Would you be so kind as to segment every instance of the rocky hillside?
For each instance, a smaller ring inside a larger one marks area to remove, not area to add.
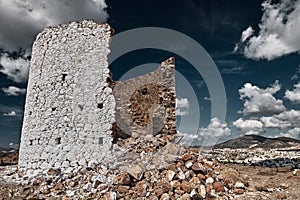
[[[11,165],[16,165],[18,161],[18,149],[6,149],[2,148],[4,149],[0,150],[0,166]]]
[[[232,149],[253,148],[273,149],[276,148],[286,148],[298,146],[300,150],[300,140],[285,137],[273,138],[267,138],[262,136],[254,135],[246,135],[244,136],[233,139],[227,141],[219,144],[217,144],[212,148],[217,149],[221,149],[228,148]]]

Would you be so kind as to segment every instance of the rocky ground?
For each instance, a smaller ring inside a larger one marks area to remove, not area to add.
[[[142,138],[131,138],[117,142],[115,149],[120,149],[114,153],[119,158],[117,162],[98,165],[91,162],[84,166],[71,166],[64,170],[50,169],[36,176],[19,171],[16,165],[0,166],[0,199],[111,199],[156,199],[160,200],[177,199],[187,200],[192,199],[291,199],[299,199],[300,193],[300,176],[298,151],[281,151],[272,153],[260,149],[252,150],[222,150],[206,151],[194,148],[187,148],[171,143],[172,136],[149,136]],[[262,161],[267,156],[273,162],[271,166],[250,166],[257,160]],[[276,160],[277,153],[279,157],[289,156],[293,162],[287,162],[286,159]]]

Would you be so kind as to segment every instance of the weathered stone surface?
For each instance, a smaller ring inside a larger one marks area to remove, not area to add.
[[[125,171],[135,178],[135,179],[140,180],[141,180],[141,179],[143,176],[145,170],[143,166],[137,165],[128,165],[130,166],[126,166],[126,167],[122,169]]]
[[[48,169],[52,167],[59,166],[65,167],[77,165],[77,161],[84,165],[81,159],[93,159],[101,162],[106,159],[112,141],[110,128],[114,122],[115,116],[115,100],[112,94],[108,79],[110,78],[108,66],[107,56],[109,52],[109,42],[112,34],[112,30],[108,24],[98,24],[90,20],[86,20],[81,22],[73,22],[67,25],[60,25],[56,27],[46,28],[43,32],[38,35],[33,47],[26,101],[20,148],[19,163],[19,167],[27,169]],[[71,162],[67,165],[64,161],[69,160]]]
[[[160,134],[176,134],[176,125],[175,102],[176,97],[175,92],[175,62],[174,58],[170,58],[160,64],[162,65],[156,70],[147,74],[129,80],[119,81],[114,83],[113,93],[116,100],[116,116],[117,126],[114,128],[115,140],[119,137],[131,136],[135,138],[149,134],[153,135]]]
[[[217,192],[224,192],[225,191],[224,186],[221,182],[214,182],[213,185],[214,190]]]
[[[130,183],[130,177],[128,173],[126,172],[121,172],[121,173],[116,176],[115,176],[114,180],[114,184],[121,185],[129,185]]]
[[[127,193],[129,191],[130,187],[131,186],[119,185],[116,187],[116,191],[118,191],[120,193]]]
[[[210,177],[206,179],[206,183],[209,184],[213,184],[214,183],[214,179],[211,177]]]
[[[166,193],[165,193],[161,196],[160,200],[170,200],[170,195]]]
[[[238,188],[244,188],[245,186],[242,182],[238,181],[235,183],[235,187]]]
[[[167,173],[167,179],[170,181],[172,181],[176,173],[172,170],[168,170]]]

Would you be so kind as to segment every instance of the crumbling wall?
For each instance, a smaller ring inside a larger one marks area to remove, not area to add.
[[[125,81],[112,82],[107,60],[108,55],[110,51],[109,46],[112,30],[108,24],[100,24],[86,20],[82,22],[74,22],[70,24],[47,28],[37,36],[33,48],[23,125],[20,148],[19,163],[21,169],[34,170],[35,173],[45,169],[75,167],[79,165],[85,166],[92,163],[113,164],[126,150],[127,146],[131,146],[131,140],[125,143],[122,152],[117,152],[123,147],[115,146],[111,142],[121,134],[135,138],[145,134],[152,135],[161,134],[161,136],[172,135],[176,133],[175,99],[175,70],[174,57],[162,62],[158,69],[150,73]],[[156,144],[163,147],[166,142],[160,141]]]
[[[114,132],[116,137],[123,137],[127,135],[137,137],[147,134],[157,134],[161,133],[166,134],[176,134],[176,123],[175,102],[176,98],[175,87],[175,62],[174,58],[169,58],[169,59],[161,63],[157,70],[141,76],[132,79],[116,82],[113,90],[113,94],[116,100],[116,120],[117,126]]]
[[[99,24],[86,20],[82,22],[74,22],[68,25],[61,25],[57,27],[47,28],[38,35],[33,47],[32,59],[31,63],[25,110],[22,132],[20,148],[19,166],[28,169],[45,169],[53,167],[57,168],[81,165],[85,165],[87,161],[101,162],[107,155],[112,142],[111,131],[112,125],[115,121],[115,100],[108,82],[111,78],[109,74],[107,56],[110,51],[109,46],[112,30],[108,24]]]

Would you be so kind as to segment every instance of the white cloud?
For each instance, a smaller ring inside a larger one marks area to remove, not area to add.
[[[264,127],[269,128],[273,128],[282,129],[290,127],[292,125],[287,121],[283,120],[276,117],[276,114],[275,116],[265,117],[261,117],[260,121],[261,119],[262,123],[263,121]]]
[[[252,134],[257,134],[255,135],[262,133],[264,129],[264,125],[261,121],[252,119],[246,120],[239,118],[239,119],[233,122],[233,124],[237,129],[242,131],[243,133],[247,135]]]
[[[296,110],[293,109],[289,110],[273,116],[274,117],[287,123],[291,124],[292,127],[300,127],[300,110]]]
[[[222,137],[231,135],[231,130],[227,127],[227,123],[226,122],[222,122],[217,118],[213,118],[207,128],[203,128],[203,127],[198,130],[198,135],[201,137],[210,139],[208,138],[210,138],[214,139]]]
[[[296,87],[292,90],[288,90],[285,92],[285,96],[283,96],[292,102],[292,103],[296,103],[299,104],[300,102],[300,82],[295,85],[293,86]]]
[[[241,118],[233,122],[233,127],[234,126],[244,134],[260,134],[264,132],[264,131],[268,129],[287,130],[290,134],[298,128],[300,127],[300,112],[299,110],[295,110],[291,109],[293,110],[283,111],[282,113],[273,115],[274,116],[267,116],[269,117],[264,116],[258,119],[246,119],[246,120]],[[283,134],[275,131],[277,130],[274,130],[274,134]]]
[[[179,131],[177,131],[177,133],[178,135],[184,137],[182,138],[191,139],[197,139],[198,137],[198,135],[196,134],[182,133]]]
[[[26,82],[28,78],[29,69],[30,61],[27,60],[21,57],[20,57],[16,59],[11,58],[6,54],[5,54],[1,57],[0,58],[0,65],[2,65],[2,68],[0,68],[0,72],[8,76],[8,78],[18,83]]]
[[[199,138],[197,134],[182,133],[178,131],[177,132],[178,136],[182,137],[180,141],[184,142],[186,144],[191,144],[193,141],[194,140]]]
[[[19,148],[19,144],[11,143],[9,143],[9,147],[12,148]]]
[[[7,88],[2,88],[2,91],[8,96],[17,96],[22,95],[26,93],[26,89],[22,88],[19,88],[14,86],[10,86]]]
[[[234,51],[240,50],[246,57],[256,59],[265,59],[270,60],[295,52],[300,52],[300,28],[299,30],[300,22],[300,0],[281,0],[280,3],[274,4],[269,0],[262,3],[263,11],[263,15],[260,22],[259,27],[259,31],[258,35],[253,35],[253,29],[247,28],[242,34],[240,42],[235,47]]]
[[[17,115],[15,111],[10,111],[12,112],[5,113],[2,115],[7,116],[16,116]]]
[[[195,140],[196,141],[199,140],[199,136],[197,134],[183,133],[179,131],[177,131],[177,135],[179,136],[178,140],[175,142],[178,142],[184,144],[188,146],[191,146]]]
[[[187,98],[176,98],[176,107],[181,108],[189,108],[189,102]]]
[[[264,89],[260,88],[249,83],[245,83],[244,87],[239,90],[240,95],[240,99],[245,100],[243,114],[248,115],[247,119],[241,118],[233,122],[233,126],[245,134],[259,134],[263,133],[268,130],[272,130],[275,136],[283,135],[289,137],[293,137],[297,138],[300,128],[300,110],[291,109],[287,110],[284,106],[282,100],[276,99],[273,95],[279,91],[281,88],[277,80],[273,85]],[[287,90],[284,97],[295,103],[300,103],[300,83],[298,83],[292,91]]]
[[[265,124],[263,125],[267,128],[274,128],[278,129],[293,128],[300,127],[300,110],[296,110],[292,109],[291,110],[285,111],[279,114],[267,117],[261,117],[261,119],[260,120]]]
[[[239,89],[240,99],[245,100],[244,105],[243,114],[246,115],[260,115],[264,116],[281,113],[282,112],[286,109],[284,105],[283,106],[283,101],[274,97],[273,94],[277,93],[281,88],[281,85],[277,82],[279,81],[275,81],[275,83],[269,87],[265,89],[262,89],[249,83],[244,84],[243,88]]]
[[[187,98],[176,98],[176,115],[179,116],[183,116],[188,114],[187,108],[188,109],[189,107],[189,102]]]
[[[209,97],[204,97],[204,100],[209,101],[211,101],[211,98]]]
[[[247,29],[242,32],[241,41],[241,42],[245,42],[252,34],[253,36],[254,30],[250,25]]]
[[[45,27],[56,25],[62,23],[67,23],[71,21],[87,19],[93,19],[98,22],[102,22],[106,21],[108,16],[105,10],[106,6],[105,0],[88,0],[84,1],[80,0],[42,0],[38,1],[34,0],[0,0],[0,44],[10,51],[17,50],[20,46],[24,49],[30,49],[35,36],[39,32]]]
[[[188,111],[181,111],[180,109],[176,109],[176,116],[183,116],[188,115]]]
[[[296,128],[290,130],[289,129],[287,133],[282,133],[279,135],[286,137],[294,138],[296,139],[300,139],[300,128],[298,127]]]

